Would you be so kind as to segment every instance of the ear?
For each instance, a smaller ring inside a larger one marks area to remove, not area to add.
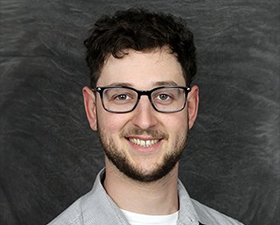
[[[198,111],[199,99],[199,90],[198,86],[194,85],[195,86],[192,86],[191,90],[188,94],[187,101],[188,113],[189,129],[191,129],[192,128],[197,116]]]
[[[85,86],[82,90],[83,94],[85,110],[86,112],[87,118],[89,122],[89,124],[92,130],[95,131],[97,130],[96,107],[96,100],[95,95],[91,89]]]

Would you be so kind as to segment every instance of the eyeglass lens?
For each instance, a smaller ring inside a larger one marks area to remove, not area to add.
[[[130,111],[135,107],[138,102],[138,93],[134,90],[127,88],[123,88],[117,87],[115,88],[109,88],[104,90],[103,95],[103,102],[105,109],[114,112],[126,112]],[[156,89],[151,92],[151,96],[149,97],[153,106],[159,111],[164,112],[169,112],[181,110],[184,106],[185,102],[185,96],[186,96],[184,88],[164,87],[165,88]]]

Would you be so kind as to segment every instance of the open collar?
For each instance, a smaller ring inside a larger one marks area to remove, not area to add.
[[[82,197],[80,206],[81,208],[84,225],[90,225],[93,217],[96,219],[98,217],[103,217],[99,219],[105,222],[102,224],[111,225],[121,224],[124,225],[129,225],[129,224],[124,215],[116,204],[106,192],[103,186],[102,182],[105,176],[105,167],[98,174],[92,190],[84,196]],[[178,192],[180,201],[180,208],[178,220],[177,224],[180,225],[200,224],[205,225],[211,225],[212,223],[208,221],[207,217],[200,218],[192,202],[192,200],[180,180],[178,180]],[[90,213],[94,210],[96,211],[95,216]]]

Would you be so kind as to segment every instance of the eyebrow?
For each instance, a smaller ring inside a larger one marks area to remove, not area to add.
[[[174,81],[159,81],[157,82],[156,82],[152,85],[155,86],[180,86]],[[113,83],[112,83],[108,85],[105,85],[110,87],[113,86],[122,86],[131,87],[135,86],[130,83],[122,82],[115,82]]]
[[[117,82],[113,83],[112,83],[108,85],[105,85],[109,87],[114,86],[123,86],[132,87],[133,85],[131,83],[119,82],[120,83]]]
[[[156,82],[154,86],[178,86],[178,84],[174,81],[158,81],[160,82]]]

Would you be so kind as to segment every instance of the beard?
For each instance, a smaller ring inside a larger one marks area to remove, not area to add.
[[[111,163],[121,172],[128,177],[136,181],[147,182],[145,183],[156,181],[164,177],[172,171],[172,170],[179,161],[187,142],[187,135],[183,137],[176,136],[176,144],[172,150],[165,155],[161,164],[155,164],[152,171],[145,170],[144,168],[140,168],[132,164],[127,158],[124,151],[118,148],[112,138],[106,135],[102,129],[99,129],[100,126],[98,126],[98,133],[99,139],[104,150],[105,154]],[[159,131],[152,129],[144,130],[136,128],[129,131],[121,133],[120,137],[123,138],[129,134],[139,135],[144,133],[154,137],[162,137],[168,140],[168,135]]]

